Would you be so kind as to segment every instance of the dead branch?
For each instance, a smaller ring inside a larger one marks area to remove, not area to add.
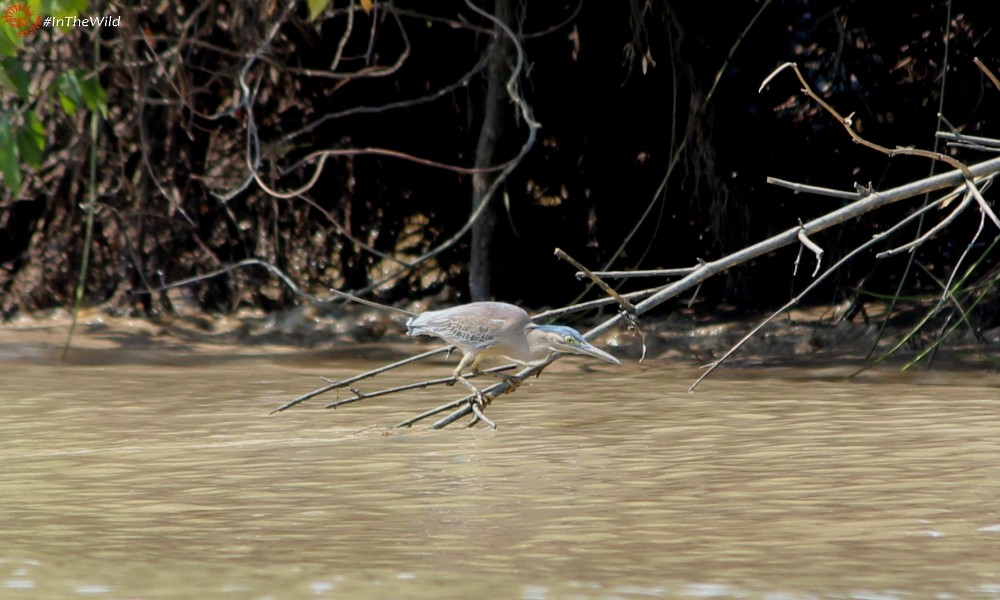
[[[952,157],[932,152],[899,148],[892,150],[866,140],[854,131],[851,117],[843,117],[811,89],[795,63],[785,63],[769,75],[761,86],[762,90],[778,72],[790,67],[795,73],[803,87],[802,91],[815,101],[837,119],[855,142],[890,156],[905,154],[944,161],[958,170],[947,175],[960,175],[966,192],[960,205],[936,227],[905,247],[912,250],[948,225],[971,203],[969,199],[974,197],[979,205],[982,221],[989,217],[1000,229],[1000,221],[982,196],[976,181],[980,174]],[[946,206],[954,192],[915,212],[892,227],[850,252],[794,298],[766,319],[732,347],[720,358],[712,363],[707,370],[694,382],[689,391],[694,388],[764,326],[786,310],[800,301],[804,294],[810,291],[824,278],[859,251],[870,246],[876,240],[881,239],[912,219],[916,215],[923,215],[929,207]],[[986,186],[997,172],[992,169],[983,174]],[[805,244],[803,237],[808,234],[804,227],[799,230],[799,239]],[[933,177],[924,180],[924,182],[938,179]],[[974,238],[978,239],[982,226]],[[864,199],[854,204],[866,203]],[[943,303],[943,296],[937,308]]]
[[[423,389],[437,385],[453,386],[456,382],[455,377],[446,377],[423,381],[384,389],[373,392],[362,392],[353,388],[349,389],[354,393],[355,397],[337,400],[326,404],[323,408],[332,409],[363,400],[415,389]],[[497,373],[513,369],[516,365],[510,364],[483,370],[479,373],[470,374],[467,379],[475,378],[479,376]],[[341,382],[330,382],[338,384],[338,387],[344,387]]]
[[[699,267],[690,267],[688,268],[660,269],[648,270],[620,271],[594,271],[593,274],[606,279],[620,279],[637,278],[660,277],[671,277],[682,276],[691,273]],[[576,273],[577,280],[581,280],[588,275],[582,271]]]
[[[343,388],[353,383],[427,358],[452,351],[453,347],[449,346],[429,351],[368,371],[347,379],[331,382],[327,385],[302,395],[272,410],[269,414],[273,414],[284,411],[305,401],[335,389]]]
[[[641,292],[650,296],[635,305],[636,315],[641,315],[670,299],[699,285],[710,277],[788,245],[801,242],[800,235],[809,236],[859,217],[882,207],[928,193],[953,187],[964,188],[970,193],[966,175],[971,174],[976,181],[989,181],[1000,172],[1000,157],[969,166],[964,170],[957,169],[882,192],[874,191],[861,197],[854,202],[813,220],[787,230],[733,254],[703,264],[676,282]],[[954,195],[953,189],[938,200],[916,211],[889,229],[863,244],[829,267],[795,298],[771,316],[709,368],[692,386],[691,391],[754,334],[780,314],[797,303],[827,277],[860,252],[885,239],[913,220],[937,207],[946,199]],[[433,424],[434,429],[444,427],[469,415],[474,415],[473,423],[482,419],[469,396],[448,403],[408,420],[401,422],[400,426],[408,426],[430,416],[452,409],[452,413]],[[588,339],[617,325],[623,319],[620,312],[583,334]],[[559,356],[553,356],[542,364],[524,368],[513,376],[520,381],[540,372]],[[510,390],[510,383],[502,381],[485,391],[492,399]],[[594,302],[608,305],[616,301],[609,298]],[[565,310],[574,310],[579,307],[569,307]]]
[[[967,169],[964,164],[952,157],[944,154],[922,150],[898,147],[891,149],[866,139],[855,131],[853,125],[853,113],[845,117],[841,115],[828,103],[815,93],[802,74],[795,62],[787,62],[777,68],[767,76],[759,89],[759,93],[777,74],[786,69],[792,69],[802,85],[802,91],[831,115],[847,132],[854,142],[891,157],[898,155],[906,155],[923,157],[944,162],[956,169],[962,170],[967,179],[972,179],[972,175]]]
[[[556,257],[565,260],[578,269],[603,291],[618,303],[620,315],[625,322],[628,330],[632,331],[640,337],[642,352],[638,362],[643,363],[646,353],[645,336],[638,324],[638,316],[634,305],[620,294],[594,273],[559,248],[556,248],[554,253]]]
[[[773,177],[767,177],[765,182],[781,187],[785,187],[791,189],[797,193],[808,193],[818,195],[850,200],[856,200],[866,195],[855,191],[850,192],[792,182]]]
[[[797,235],[798,239],[801,244],[799,254],[796,259],[793,271],[793,277],[796,273],[803,248],[807,248],[814,253],[816,260],[816,265],[812,276],[815,277],[820,268],[822,257],[824,253],[823,249],[817,244],[810,239],[801,227]]]
[[[958,216],[962,212],[971,204],[972,194],[968,192],[963,196],[962,202],[945,218],[919,237],[903,245],[881,252],[875,256],[878,258],[884,258],[905,251],[914,249],[933,237],[938,233],[948,227]],[[938,202],[943,206],[947,199]]]
[[[951,146],[990,152],[996,152],[1000,151],[1000,140],[953,132],[938,131],[935,135],[939,138],[947,140]]]
[[[701,374],[689,388],[690,393],[705,379],[729,358],[750,339],[768,324],[786,311],[799,303],[810,292],[837,269],[851,260],[860,252],[883,240],[913,220],[940,205],[941,199],[925,206],[911,214],[889,229],[878,234],[848,253],[811,282],[805,289],[761,322],[731,347],[719,358],[708,365],[705,372]]]
[[[985,74],[997,89],[1000,92],[1000,80],[978,57],[974,57],[973,60],[974,64]]]

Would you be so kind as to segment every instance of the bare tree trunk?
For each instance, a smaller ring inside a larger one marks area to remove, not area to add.
[[[506,91],[506,84],[511,72],[513,46],[509,38],[499,27],[494,27],[495,37],[488,50],[491,55],[487,71],[487,87],[483,105],[483,120],[477,145],[475,167],[482,168],[493,165],[498,143],[502,138],[510,107],[510,100]],[[499,212],[494,198],[482,198],[496,174],[490,173],[478,173],[473,176],[472,212],[476,211],[484,200],[490,203],[473,225],[471,232],[469,279],[470,293],[473,301],[492,299],[492,272],[491,247]],[[496,0],[495,18],[516,32],[513,0]]]

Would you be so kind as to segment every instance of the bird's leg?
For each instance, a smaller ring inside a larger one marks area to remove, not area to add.
[[[465,366],[470,362],[471,356],[466,353],[453,373],[453,377],[456,381],[460,382],[472,392],[476,398],[475,402],[481,407],[485,407],[487,403],[486,399],[482,391],[476,387],[464,377],[461,373]],[[474,361],[472,369],[475,374],[478,369]]]
[[[458,372],[455,372],[454,376],[456,380],[460,382],[464,385],[474,394],[476,403],[481,407],[485,407],[487,403],[486,397],[480,389],[476,387]]]

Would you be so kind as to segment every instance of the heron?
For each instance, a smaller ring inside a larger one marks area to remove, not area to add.
[[[526,311],[516,305],[500,302],[475,302],[440,310],[424,312],[407,320],[407,334],[411,336],[434,336],[456,347],[464,354],[453,374],[454,378],[471,390],[482,407],[486,404],[482,391],[467,380],[461,373],[468,366],[473,374],[480,374],[479,364],[482,359],[492,357],[503,357],[523,366],[535,366],[541,364],[553,354],[562,353],[590,356],[619,366],[621,362],[612,355],[592,345],[576,330],[567,326],[534,324]],[[494,373],[512,385],[517,380],[507,375]]]

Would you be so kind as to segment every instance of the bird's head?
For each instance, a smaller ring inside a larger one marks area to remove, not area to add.
[[[590,344],[581,334],[571,327],[555,325],[530,325],[526,333],[529,348],[534,356],[543,357],[556,352],[589,356],[617,365],[622,364],[619,360],[610,354]]]

